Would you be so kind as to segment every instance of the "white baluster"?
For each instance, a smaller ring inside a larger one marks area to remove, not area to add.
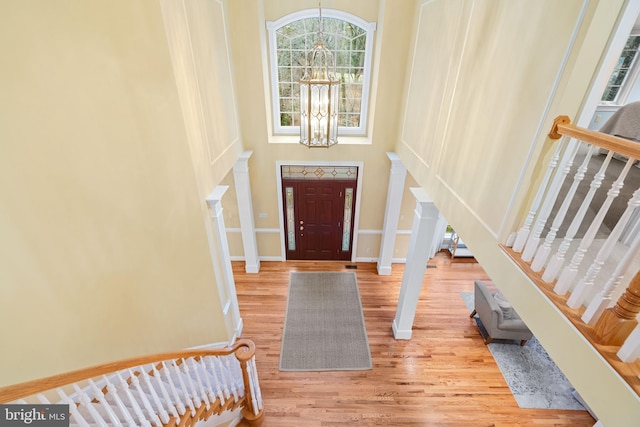
[[[66,395],[62,389],[58,388],[57,387],[56,391],[61,398],[61,402],[68,405],[71,416],[76,422],[79,426],[84,427],[89,427],[89,424],[80,413],[77,409],[76,404],[73,400]]]
[[[263,398],[261,392],[261,388],[260,386],[255,356],[251,358],[252,379],[252,383],[254,388],[255,388],[258,401],[258,407],[261,411],[263,408]]]
[[[168,410],[171,414],[173,416],[177,418],[179,417],[178,411],[175,404],[172,401],[166,388],[161,375],[159,371],[155,365],[152,365],[153,376],[156,380],[158,388],[160,389],[163,399],[164,400]],[[184,414],[185,410],[180,414]],[[175,398],[176,402],[179,400]]]
[[[78,398],[84,407],[86,408],[96,424],[103,427],[107,427],[107,424],[103,418],[91,402],[91,399],[87,395],[78,385],[74,383],[73,386],[74,389]]]
[[[636,361],[636,359],[640,358],[640,324],[632,331],[618,351],[617,356],[624,362],[628,363],[632,363]]]
[[[539,272],[543,268],[551,251],[551,247],[555,241],[557,233],[565,219],[567,213],[577,190],[585,175],[585,173],[588,169],[588,164],[595,147],[591,145],[584,160],[574,175],[574,179],[572,184],[564,199],[562,204],[555,216],[549,231],[546,236],[543,244],[538,249],[531,265],[532,271]]]
[[[192,378],[189,372],[189,367],[186,360],[183,357],[181,365],[179,365],[184,373],[183,377],[186,378],[186,384],[189,388],[193,400],[196,408],[200,407],[202,403],[202,400],[195,386]]]
[[[200,395],[205,404],[206,409],[209,410],[211,405],[207,393],[204,388],[203,383],[197,368],[197,363],[193,358],[189,358],[185,363],[190,362],[190,366],[187,366],[191,377],[195,377],[197,387],[199,388]]]
[[[162,365],[163,369],[161,371],[164,375],[170,387],[174,401],[176,404],[180,415],[184,415],[186,412],[186,408],[183,402],[181,397],[179,395],[178,390],[174,382],[170,371],[165,362],[163,360]]]
[[[593,286],[594,281],[602,266],[613,250],[633,210],[628,204],[625,212],[609,235],[584,277],[580,281],[566,302],[568,306],[575,309],[581,306]],[[607,212],[612,202],[619,194],[628,171],[635,161],[630,158],[620,175],[607,194],[607,198],[595,218],[592,227],[595,225],[593,233],[589,237],[588,244],[584,246],[585,253],[591,244],[599,227],[602,223]],[[586,234],[580,247],[583,247],[582,243],[587,239]]]
[[[121,388],[128,400],[138,420],[140,425],[147,427],[151,425],[149,421],[145,418],[141,408],[132,393],[126,380],[122,378],[120,371],[115,374],[119,380]]]
[[[138,393],[140,399],[148,416],[147,420],[151,419],[149,420],[155,425],[160,427],[162,423],[152,407],[147,395],[141,387],[138,377],[132,369],[128,369],[128,374],[129,372],[131,382],[135,388]]]
[[[224,364],[224,357],[219,357],[215,360],[217,367],[219,376],[224,393],[227,399],[231,398],[234,394],[233,388],[234,387],[227,374],[226,368]]]
[[[605,177],[606,170],[614,153],[609,151],[599,170],[594,176],[590,184],[590,188],[586,196],[583,200],[568,229],[563,240],[556,253],[550,260],[545,269],[541,279],[550,284],[557,276],[564,263],[565,256],[586,215],[596,191],[600,188]],[[559,280],[554,289],[555,292],[562,295],[568,291],[573,279],[571,276],[570,280]]]
[[[103,375],[103,379],[106,384],[107,391],[112,400],[116,403],[116,406],[127,424],[131,427],[135,427],[136,424],[131,414],[119,395],[117,387],[110,381],[110,379]]]
[[[634,259],[640,251],[640,235],[635,236],[631,246],[627,251],[617,266],[613,274],[609,279],[603,288],[593,299],[581,317],[584,322],[592,325],[596,323],[599,318],[606,308],[610,305],[612,295],[619,286],[624,276],[628,271]],[[640,189],[634,193],[634,198],[640,199]]]
[[[196,415],[195,407],[194,403],[190,396],[188,389],[185,385],[184,380],[182,377],[182,374],[178,366],[176,361],[172,361],[170,366],[173,367],[173,376],[177,378],[180,389],[182,393],[184,399],[183,403],[184,403],[190,408],[192,417]]]
[[[121,424],[117,416],[113,410],[111,406],[107,401],[103,392],[95,383],[92,379],[89,379],[88,382],[90,388],[93,394],[93,398],[98,401],[108,416],[112,424],[112,425],[116,425]]]
[[[241,393],[239,393],[238,387],[236,383],[232,374],[232,370],[230,361],[230,357],[225,357],[224,360],[226,364],[226,373],[228,377],[228,381],[232,388],[231,390],[234,397],[234,401],[238,401]],[[236,360],[235,358],[234,356],[234,360]]]
[[[565,143],[565,139],[563,139],[557,146],[553,156],[549,164],[539,188],[523,225],[518,231],[512,249],[518,253],[522,251],[530,233],[530,229],[543,198],[550,179],[558,163],[560,155]]]
[[[211,403],[215,402],[216,398],[214,388],[211,382],[211,375],[207,372],[207,368],[205,362],[205,357],[207,356],[203,356],[197,361],[193,361],[196,362],[197,369],[199,369],[201,377],[204,378],[208,398]]]
[[[247,363],[247,368],[249,375],[250,391],[251,391],[253,406],[254,414],[257,415],[263,409],[263,405],[260,387],[257,374],[257,370],[255,362],[255,357],[252,357]],[[244,393],[247,393],[246,389]]]
[[[531,261],[537,250],[540,240],[540,236],[544,228],[558,196],[559,192],[572,165],[573,159],[580,144],[571,144],[564,156],[565,162],[561,169],[557,170],[552,180],[548,191],[545,195],[544,200],[532,232],[527,240],[524,250],[521,257],[524,261]]]
[[[41,393],[38,393],[36,396],[41,403],[44,404],[48,404],[52,403]],[[22,401],[25,403],[19,402],[15,402],[18,403],[26,404],[28,402]],[[20,400],[22,400],[21,398]]]
[[[141,367],[141,375],[146,386],[152,398],[158,414],[162,424],[165,424],[169,422],[169,415],[162,404],[160,399],[152,383],[149,375],[144,367]]]
[[[219,358],[215,356],[207,357],[209,364],[209,373],[213,376],[216,389],[216,393],[221,403],[225,403],[226,397],[230,395],[225,392],[223,378],[220,378],[217,372],[216,367],[216,362]]]
[[[615,198],[619,193],[623,185],[624,180],[632,164],[632,161],[628,161],[617,180],[612,185],[610,189],[607,193],[607,197],[589,227],[581,241],[579,246],[572,258],[570,265],[566,266],[559,278],[554,290],[556,293],[563,294],[570,288],[571,284],[586,253],[593,241],[597,232],[600,227],[609,208]]]

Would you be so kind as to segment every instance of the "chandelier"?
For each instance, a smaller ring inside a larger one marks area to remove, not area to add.
[[[327,148],[338,143],[337,137],[338,127],[338,102],[340,82],[336,75],[336,69],[333,55],[323,42],[322,25],[322,11],[319,3],[319,29],[314,47],[309,52],[307,56],[307,65],[305,73],[299,82],[300,88],[300,143],[311,148],[322,147]]]

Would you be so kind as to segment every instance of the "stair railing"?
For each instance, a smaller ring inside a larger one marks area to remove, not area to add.
[[[554,122],[548,138],[558,141],[547,164],[539,169],[546,171],[537,188],[529,206],[522,211],[528,213],[519,229],[513,231],[503,249],[550,299],[594,345],[640,395],[640,386],[636,361],[640,357],[640,329],[635,330],[635,316],[640,309],[640,261],[640,165],[636,164],[640,158],[640,143],[572,125],[568,117],[560,116]]]
[[[229,347],[213,350],[187,350],[140,357],[105,364],[0,388],[0,403],[27,404],[68,404],[70,425],[88,426],[92,425],[105,426],[191,426],[227,411],[239,410],[243,418],[251,425],[260,425],[263,417],[263,407],[255,361],[255,345],[251,340],[239,339]]]

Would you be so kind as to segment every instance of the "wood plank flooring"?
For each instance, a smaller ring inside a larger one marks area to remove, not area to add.
[[[587,411],[565,411],[519,408],[459,295],[460,292],[472,292],[474,279],[489,279],[476,262],[452,260],[443,252],[428,263],[414,324],[412,340],[394,340],[391,328],[395,313],[404,265],[394,264],[391,276],[378,276],[375,263],[357,263],[357,270],[346,270],[346,262],[261,262],[260,274],[245,274],[243,262],[234,262],[233,267],[240,309],[244,324],[243,336],[255,341],[257,349],[256,359],[265,408],[264,426],[389,426],[592,426],[595,422]],[[290,271],[356,271],[374,368],[367,371],[308,372],[280,372],[278,366]]]

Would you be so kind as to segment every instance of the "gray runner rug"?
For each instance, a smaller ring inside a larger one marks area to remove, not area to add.
[[[280,371],[288,371],[367,370],[373,368],[355,272],[292,272],[290,276],[289,291],[280,357]]]

